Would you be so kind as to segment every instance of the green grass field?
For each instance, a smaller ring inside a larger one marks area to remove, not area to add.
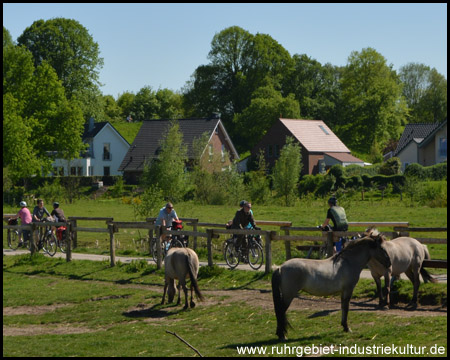
[[[122,264],[110,269],[108,262],[75,261],[68,263],[61,259],[53,259],[38,255],[32,258],[28,255],[3,257],[3,356],[43,356],[54,357],[77,356],[195,356],[194,352],[166,331],[176,332],[205,356],[239,356],[237,347],[245,346],[275,351],[271,356],[285,354],[286,346],[295,351],[308,346],[341,346],[380,347],[393,344],[397,347],[414,346],[427,348],[440,347],[446,351],[447,337],[447,311],[429,316],[420,314],[421,304],[415,314],[410,312],[405,315],[370,308],[362,313],[355,304],[350,306],[349,323],[354,332],[345,334],[340,327],[340,312],[337,297],[334,311],[321,310],[322,298],[316,298],[317,308],[293,309],[288,311],[288,317],[293,327],[289,333],[289,341],[285,344],[279,343],[274,335],[276,324],[275,316],[270,301],[270,274],[202,267],[199,274],[199,286],[206,298],[206,302],[197,302],[196,308],[183,311],[182,307],[172,304],[160,305],[163,281],[163,270],[156,270],[155,266],[142,263]],[[355,288],[354,301],[373,296],[374,286],[372,281],[362,279]],[[421,286],[419,301],[430,291],[441,294],[446,304],[446,284],[428,284]],[[248,298],[240,298],[238,294],[246,294]],[[269,300],[265,303],[261,302],[262,297]],[[405,292],[412,293],[411,289],[405,288]]]

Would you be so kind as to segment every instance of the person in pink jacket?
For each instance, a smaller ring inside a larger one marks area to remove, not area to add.
[[[32,221],[32,216],[30,211],[27,207],[27,205],[25,201],[21,201],[20,203],[21,209],[17,214],[11,217],[12,219],[16,219],[20,217],[22,226],[23,225],[30,224]],[[20,240],[19,245],[20,246],[18,247],[23,246],[24,242],[30,239],[31,230],[24,230],[22,231],[23,235],[23,239],[25,240]]]

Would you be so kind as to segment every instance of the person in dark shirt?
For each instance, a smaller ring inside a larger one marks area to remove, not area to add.
[[[231,229],[249,229],[250,224],[252,229],[260,230],[260,228],[256,226],[251,209],[252,207],[251,203],[245,202],[242,208],[236,212],[236,213],[231,226]],[[243,245],[245,241],[245,235],[237,235],[237,246]]]
[[[42,199],[38,199],[37,202],[37,206],[35,206],[32,215],[32,221],[35,222],[40,222],[43,218],[44,214],[46,214],[48,216],[50,216],[50,214],[46,208],[45,209],[44,203]]]

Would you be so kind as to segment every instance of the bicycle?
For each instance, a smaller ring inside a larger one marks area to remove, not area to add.
[[[175,247],[180,248],[184,247],[188,247],[188,236],[182,235],[172,235],[167,242],[160,243],[161,249],[162,259],[164,259],[170,249]],[[153,260],[157,263],[157,243],[160,242],[158,237],[153,237],[150,245],[150,249]],[[181,220],[179,221],[173,221],[172,226],[165,228],[168,230],[174,230],[178,231],[183,229]]]
[[[66,253],[67,251],[68,242],[71,240],[71,234],[66,230],[68,229],[64,226],[59,226],[56,231],[56,235],[57,245],[62,253]]]
[[[39,242],[42,246],[43,250],[50,256],[54,256],[57,250],[58,245],[58,241],[55,235],[52,230],[50,225],[47,225],[43,233],[40,237]],[[42,222],[45,222],[50,223],[51,221],[42,218]],[[39,245],[38,248],[39,250]]]
[[[19,229],[10,229],[9,232],[8,241],[8,245],[12,250],[16,250],[19,246],[20,242],[20,236]],[[10,225],[18,225],[18,221],[19,220],[11,218],[7,220],[7,224]]]
[[[264,259],[264,255],[261,237],[260,235],[246,235],[242,241],[238,244],[238,238],[235,234],[232,238],[228,239],[224,242],[224,257],[227,264],[231,269],[236,268],[240,261],[249,264],[252,269],[257,270],[262,266]]]
[[[341,251],[345,247],[348,242],[355,240],[362,237],[359,235],[355,236],[341,236],[338,241],[334,243],[334,248],[333,252],[337,253]],[[329,257],[333,255],[333,253],[332,254],[328,254],[328,249],[327,244],[325,241],[321,246],[319,250],[319,255],[320,259],[324,259]],[[328,232],[328,231],[332,231],[331,227],[328,225],[323,228],[320,224],[316,227],[320,230]]]

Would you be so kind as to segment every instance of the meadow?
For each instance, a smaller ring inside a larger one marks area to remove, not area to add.
[[[192,309],[185,310],[173,304],[160,305],[164,271],[143,262],[135,262],[110,268],[108,262],[76,261],[68,263],[61,259],[54,259],[38,254],[32,258],[28,255],[4,257],[3,265],[3,356],[43,356],[54,357],[77,356],[196,356],[193,351],[166,331],[174,332],[187,341],[204,356],[239,356],[238,347],[256,347],[279,351],[269,356],[284,355],[285,346],[297,349],[309,346],[339,346],[380,347],[393,344],[397,347],[424,347],[429,351],[435,346],[446,351],[447,337],[447,311],[441,304],[428,305],[420,304],[416,311],[404,311],[406,303],[398,303],[396,308],[388,310],[376,310],[376,300],[371,300],[375,287],[373,281],[361,279],[356,287],[350,308],[349,323],[354,332],[344,333],[340,325],[340,306],[339,297],[318,298],[302,294],[294,301],[287,315],[292,325],[287,344],[279,343],[275,335],[276,321],[271,301],[270,276],[257,272],[201,267],[199,275],[199,286],[206,300]],[[446,305],[446,284],[426,284],[421,286],[419,301],[425,300],[427,292],[440,293]],[[407,292],[412,293],[411,286]]]

